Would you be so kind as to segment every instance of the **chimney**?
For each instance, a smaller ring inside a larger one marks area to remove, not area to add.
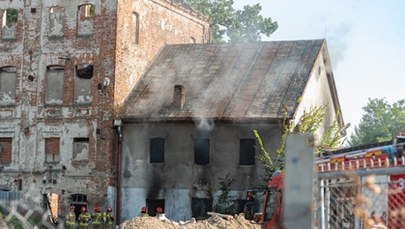
[[[184,86],[182,85],[175,85],[174,88],[173,101],[172,105],[180,110],[182,109],[185,101],[185,97]]]

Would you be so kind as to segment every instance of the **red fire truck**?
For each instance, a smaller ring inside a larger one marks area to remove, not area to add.
[[[404,153],[405,149],[405,136],[400,135],[393,141],[378,143],[343,149],[332,151],[324,152],[324,155],[315,161],[315,165],[317,173],[328,172],[335,172],[345,170],[351,170],[368,169],[394,167],[405,167]],[[284,171],[276,171],[273,175],[269,182],[265,195],[260,222],[266,229],[270,229],[283,221],[283,207]],[[394,194],[389,194],[388,199],[388,210],[397,208],[399,203],[405,203],[405,174],[390,175],[390,190],[395,190]],[[402,226],[389,227],[394,229],[405,228],[405,224]]]

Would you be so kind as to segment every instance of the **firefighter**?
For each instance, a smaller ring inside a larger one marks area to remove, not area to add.
[[[92,218],[92,223],[93,229],[97,229],[101,228],[102,217],[102,213],[100,212],[100,208],[98,207],[94,207],[94,211],[91,218]]]
[[[142,207],[141,210],[141,217],[145,217],[149,216],[147,212],[147,208],[146,207]]]
[[[89,228],[89,223],[91,219],[91,214],[87,211],[86,207],[82,207],[81,210],[81,214],[80,214],[78,219],[79,223],[79,228],[81,229],[85,229]]]
[[[104,229],[112,229],[113,227],[114,218],[112,214],[112,208],[110,207],[108,207],[106,211],[106,212],[103,213],[103,217],[102,217],[103,219]]]
[[[162,214],[163,213],[163,209],[161,207],[157,207],[156,212],[157,213],[156,216],[158,216]]]
[[[66,218],[65,225],[67,229],[71,229],[76,228],[76,215],[74,211],[75,210],[75,206],[71,205],[70,208],[70,210],[66,216]]]

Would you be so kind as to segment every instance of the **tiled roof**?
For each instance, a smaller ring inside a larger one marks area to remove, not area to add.
[[[325,40],[302,40],[298,41],[281,41],[246,43],[198,44],[167,45],[157,57],[148,70],[135,87],[123,105],[122,114],[123,119],[162,120],[184,120],[202,117],[212,118],[218,120],[274,120],[283,118],[287,111],[288,118],[294,114],[298,101],[304,90],[315,61],[323,45]],[[183,108],[179,109],[172,105],[174,85],[184,85],[185,101]]]

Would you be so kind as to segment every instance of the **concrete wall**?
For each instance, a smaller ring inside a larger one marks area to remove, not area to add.
[[[219,178],[225,178],[228,173],[235,181],[230,188],[235,194],[235,199],[245,199],[246,190],[254,188],[259,184],[265,184],[262,176],[264,171],[260,162],[256,160],[255,165],[239,165],[239,139],[244,138],[255,138],[252,132],[253,128],[258,130],[268,150],[273,154],[279,146],[281,136],[279,124],[215,124],[209,134],[210,144],[210,163],[206,165],[195,165],[194,160],[194,144],[193,139],[199,134],[196,126],[190,123],[153,123],[125,124],[123,133],[122,182],[122,218],[127,219],[138,215],[141,207],[146,205],[146,198],[157,199],[165,199],[165,207],[167,216],[172,219],[179,220],[186,220],[191,218],[191,198],[209,198],[204,190],[212,189],[214,193],[219,189]],[[163,164],[157,164],[149,163],[149,138],[160,137],[165,138],[165,160]],[[260,152],[258,148],[256,154]]]

